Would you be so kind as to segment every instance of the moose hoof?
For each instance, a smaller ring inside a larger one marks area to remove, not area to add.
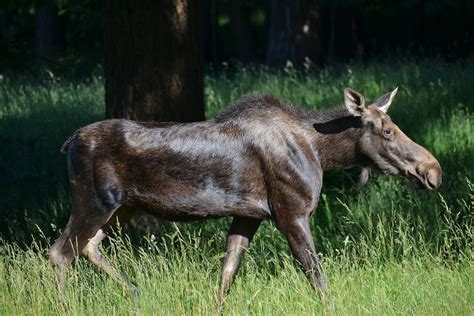
[[[140,299],[141,295],[141,293],[137,286],[133,284],[132,284],[128,286],[128,289],[133,296],[137,299]]]

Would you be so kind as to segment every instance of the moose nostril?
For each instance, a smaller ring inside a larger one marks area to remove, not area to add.
[[[427,183],[430,188],[434,189],[439,187],[441,183],[441,173],[438,169],[432,168],[427,172],[426,177]]]

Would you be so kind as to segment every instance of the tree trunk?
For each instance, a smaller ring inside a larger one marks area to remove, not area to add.
[[[241,61],[246,62],[250,61],[255,58],[255,50],[252,32],[249,19],[249,12],[244,8],[241,0],[234,0],[230,2],[230,26],[235,47],[234,52],[235,50],[236,57]]]
[[[216,0],[201,0],[201,11],[202,19],[201,17],[202,31],[203,55],[204,62],[213,62],[217,61],[218,52],[217,48],[217,30],[216,7]]]
[[[178,0],[140,0],[136,1],[114,0],[106,0],[105,51],[106,105],[106,117],[111,118],[123,118],[144,121],[166,121],[187,122],[204,120],[203,73],[201,43],[201,20],[202,14],[199,10],[198,1]],[[130,228],[156,233],[160,231],[160,221],[145,213],[140,213],[132,219]]]
[[[409,32],[411,36],[409,46],[414,49],[416,53],[421,53],[425,43],[424,38],[424,9],[425,5],[424,0],[416,0],[413,7],[409,9],[408,19],[407,24],[410,27]]]
[[[322,25],[321,20],[321,10],[318,1],[307,0],[303,2],[300,24],[297,31],[295,40],[296,52],[296,63],[301,64],[307,58],[308,58],[317,65],[321,65],[322,61],[322,46],[321,29]]]
[[[64,52],[66,45],[65,27],[66,23],[64,16],[58,16],[56,7],[44,5],[38,8],[35,20],[35,54],[39,57],[51,60],[56,58]]]
[[[271,0],[270,5],[268,41],[266,61],[267,64],[273,66],[282,66],[289,60],[294,61],[294,39],[296,32],[296,8],[300,1],[298,0]]]
[[[107,118],[123,118],[135,120],[175,121],[183,122],[204,120],[203,76],[201,39],[198,1],[180,0],[139,0],[135,1],[115,0],[106,0],[105,46],[106,112]]]
[[[318,1],[312,0],[272,0],[270,4],[268,41],[266,63],[272,66],[283,66],[288,60],[298,65],[302,63],[306,57],[319,64],[321,59],[320,11]]]
[[[3,45],[1,46],[3,49],[3,46],[7,41],[8,28],[7,17],[7,13],[5,12],[1,12],[0,10],[0,45]]]
[[[364,55],[362,43],[358,41],[359,34],[358,15],[358,8],[350,3],[344,4],[340,2],[330,2],[325,10],[329,17],[328,17],[325,31],[327,34],[325,59],[331,61],[337,60],[340,61],[345,61],[356,56]]]

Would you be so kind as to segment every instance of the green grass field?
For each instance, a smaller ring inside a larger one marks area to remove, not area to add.
[[[399,92],[390,111],[391,118],[414,140],[429,149],[438,159],[443,169],[443,185],[439,191],[413,191],[403,178],[374,175],[367,186],[357,190],[357,169],[326,175],[320,204],[312,222],[313,235],[328,279],[328,300],[323,304],[293,261],[283,237],[269,221],[260,227],[223,308],[223,314],[289,314],[371,314],[474,315],[473,225],[474,213],[474,62],[445,63],[437,60],[426,60],[332,66],[321,70],[310,67],[297,71],[289,67],[279,73],[263,68],[243,67],[237,71],[207,71],[205,91],[208,117],[214,116],[218,111],[243,94],[253,91],[265,91],[303,107],[324,108],[343,103],[342,89],[347,86],[362,92],[369,101],[399,85]],[[63,297],[57,291],[52,270],[47,261],[47,249],[65,225],[70,212],[70,200],[65,157],[59,153],[60,146],[75,129],[103,118],[104,108],[103,78],[95,77],[78,80],[59,78],[48,72],[40,80],[3,75],[0,79],[0,315],[45,314],[216,314],[218,281],[229,219],[183,224],[161,223],[159,232],[141,237],[116,234],[103,246],[105,254],[141,289],[141,298],[137,300],[83,259],[77,260],[70,269]]]

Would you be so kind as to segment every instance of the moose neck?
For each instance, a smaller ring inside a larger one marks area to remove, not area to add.
[[[352,116],[346,111],[341,110],[325,112],[319,112],[315,118],[317,122],[312,124],[317,132],[316,143],[318,149],[322,167],[324,171],[337,170],[349,168],[361,163],[361,158],[358,153],[357,146],[359,140],[363,132],[360,118]]]

